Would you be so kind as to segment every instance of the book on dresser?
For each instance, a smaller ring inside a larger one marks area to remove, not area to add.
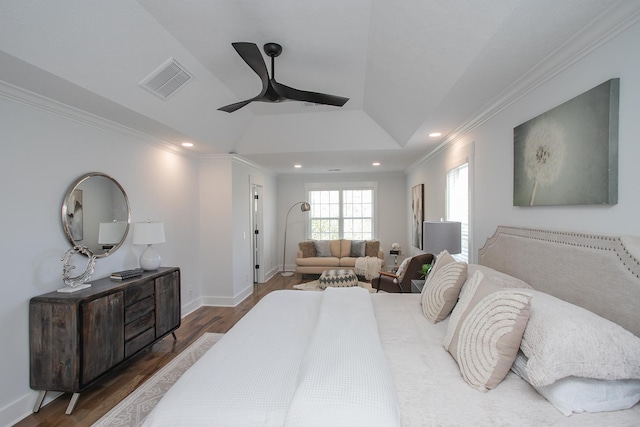
[[[33,410],[37,413],[47,391],[74,393],[65,413],[70,414],[82,391],[101,380],[131,357],[146,349],[169,334],[173,334],[181,322],[180,281],[180,268],[162,267],[154,271],[145,271],[136,277],[114,281],[109,277],[93,281],[91,287],[74,293],[52,292],[32,298],[29,305],[30,387],[41,392]]]
[[[137,268],[135,269],[131,269],[117,272],[111,273],[110,278],[113,280],[124,280],[132,278],[141,276],[144,271],[142,268]]]

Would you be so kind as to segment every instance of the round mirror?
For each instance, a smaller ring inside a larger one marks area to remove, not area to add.
[[[130,224],[130,209],[128,199],[124,190],[118,182],[109,176],[98,172],[94,172],[82,176],[72,184],[66,194],[62,204],[62,221],[64,232],[72,246],[85,246],[97,257],[106,257],[119,248],[126,238]]]

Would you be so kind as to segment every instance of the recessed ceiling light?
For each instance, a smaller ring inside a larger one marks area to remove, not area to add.
[[[184,147],[193,147],[194,145],[193,143],[189,142],[183,142],[181,145]]]
[[[295,163],[294,168],[302,168],[302,165],[300,164],[296,164]]]
[[[380,166],[381,163],[379,162],[374,162],[373,161],[372,166]]]
[[[432,132],[434,133],[430,133],[429,136],[430,137],[435,138],[433,137],[438,137],[442,135],[440,132]]]

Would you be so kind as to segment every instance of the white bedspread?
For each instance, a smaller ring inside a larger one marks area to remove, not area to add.
[[[369,293],[361,287],[347,288],[329,288],[323,292],[275,291],[266,296],[190,369],[170,389],[145,421],[146,426],[267,426],[299,425],[390,426],[399,425],[399,412],[392,379],[380,342]]]

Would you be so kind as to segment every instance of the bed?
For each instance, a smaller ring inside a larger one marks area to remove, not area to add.
[[[479,252],[479,265],[446,264],[446,254],[440,254],[431,274],[457,284],[440,289],[427,281],[433,300],[445,301],[438,305],[426,301],[428,294],[370,294],[360,288],[329,288],[323,292],[277,291],[266,296],[174,384],[148,417],[144,425],[235,426],[466,426],[555,425],[569,426],[640,425],[640,358],[640,239],[624,238],[500,226]],[[503,325],[486,340],[492,346],[485,356],[469,349],[475,338],[475,316],[498,318],[492,325]],[[610,402],[582,402],[592,390],[600,391],[601,385],[623,391],[613,404],[631,407],[612,411]],[[549,339],[554,363],[568,356],[568,363],[547,371],[539,353]],[[581,345],[591,345],[585,357],[599,357],[593,365],[582,361],[577,368],[571,364],[581,356],[574,354]],[[493,363],[495,349],[513,353],[513,358]],[[587,380],[570,369],[594,369]],[[623,353],[623,366],[600,366],[617,362],[615,352]],[[553,354],[568,344],[568,354]],[[442,316],[435,324],[425,316]],[[558,332],[555,321],[569,329]],[[456,286],[455,299],[448,295]],[[456,272],[465,270],[464,280]],[[598,336],[601,325],[604,338]]]

